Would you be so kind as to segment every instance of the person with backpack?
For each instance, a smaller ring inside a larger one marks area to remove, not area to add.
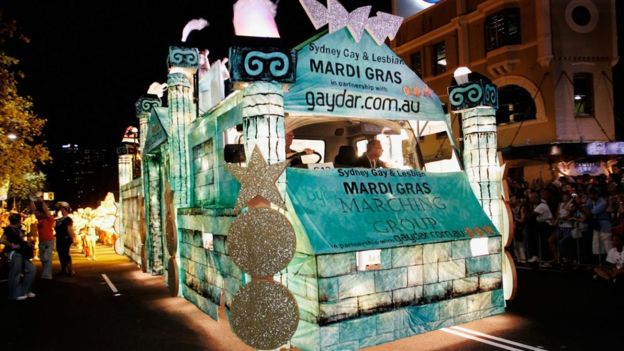
[[[36,268],[30,260],[33,256],[33,249],[31,245],[23,239],[24,236],[21,227],[21,215],[18,213],[14,213],[9,216],[9,225],[5,227],[0,242],[6,246],[3,253],[8,258],[9,264],[8,287],[9,287],[8,296],[10,300],[22,301],[28,298],[33,298],[36,296],[32,291],[32,286],[35,278]]]

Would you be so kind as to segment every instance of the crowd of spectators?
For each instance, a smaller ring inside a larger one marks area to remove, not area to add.
[[[611,263],[608,254],[614,247],[614,235],[618,241],[624,233],[624,186],[621,168],[614,164],[609,175],[592,176],[586,175],[573,177],[563,176],[548,184],[538,180],[529,183],[525,181],[509,179],[510,193],[510,204],[513,213],[515,229],[514,246],[514,257],[518,265],[538,265],[545,268],[558,267],[600,266],[606,263]]]

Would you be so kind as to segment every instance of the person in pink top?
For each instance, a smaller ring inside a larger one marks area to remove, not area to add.
[[[55,220],[43,199],[32,196],[30,199],[30,206],[37,219],[37,230],[39,238],[39,256],[42,266],[42,279],[52,279],[52,257],[54,241],[54,230]]]

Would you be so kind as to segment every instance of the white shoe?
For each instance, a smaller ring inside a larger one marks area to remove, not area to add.
[[[19,296],[15,298],[13,298],[10,300],[21,301],[25,300],[29,297],[26,295],[22,295],[24,296]]]
[[[527,261],[530,263],[534,263],[539,261],[539,260],[538,256],[534,256],[532,257]]]
[[[32,292],[30,292],[26,294],[27,298],[32,298],[36,297],[36,294]]]

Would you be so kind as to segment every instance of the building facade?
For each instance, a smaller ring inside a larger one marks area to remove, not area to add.
[[[393,43],[393,49],[443,100],[448,102],[447,88],[452,80],[454,69],[464,66],[489,78],[499,89],[499,109],[497,115],[498,145],[508,166],[519,178],[548,180],[561,174],[576,175],[585,172],[578,167],[584,164],[586,172],[604,172],[608,168],[610,156],[590,156],[586,148],[600,141],[605,147],[615,140],[614,96],[612,67],[618,62],[615,5],[615,0],[444,0],[406,19]],[[424,155],[432,160],[450,157],[450,147],[444,147],[443,138],[439,137],[424,141]],[[458,118],[451,116],[456,133],[459,128]],[[397,9],[401,0],[395,0],[393,9]],[[622,153],[619,149],[610,154]]]
[[[112,167],[115,158],[113,152],[106,149],[85,147],[81,144],[62,144],[60,150],[56,150],[54,160],[55,168],[48,173],[51,190],[55,192],[56,198],[69,202],[73,207],[96,207],[99,202],[106,195],[107,189],[112,189],[117,179],[112,179],[107,175]]]

